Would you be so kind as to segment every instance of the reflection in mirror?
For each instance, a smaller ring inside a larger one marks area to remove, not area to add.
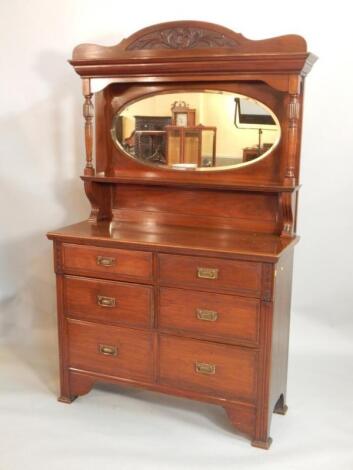
[[[166,93],[145,98],[130,104],[113,117],[112,139],[132,157],[149,164],[166,166],[173,169],[194,170],[202,170],[223,169],[250,164],[267,155],[280,139],[280,128],[277,117],[264,105],[248,97],[221,91]]]
[[[235,125],[238,129],[246,129],[258,132],[258,136],[257,145],[243,149],[243,161],[250,161],[261,156],[272,147],[271,143],[263,141],[263,137],[264,131],[276,130],[276,123],[273,116],[271,114],[264,106],[250,99],[237,97],[235,100],[235,117],[234,121]]]

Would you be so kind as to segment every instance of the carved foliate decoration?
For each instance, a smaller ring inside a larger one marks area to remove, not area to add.
[[[128,46],[127,50],[165,49],[184,49],[207,48],[233,48],[239,46],[238,42],[232,38],[227,37],[223,34],[210,30],[200,28],[188,27],[181,28],[173,28],[152,32],[145,35]]]

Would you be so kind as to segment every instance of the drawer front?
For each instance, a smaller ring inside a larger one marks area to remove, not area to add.
[[[211,343],[197,340],[173,337],[161,334],[159,346],[159,377],[160,383],[183,389],[201,392],[213,396],[218,396],[230,399],[242,399],[246,401],[254,401],[256,394],[256,375],[257,351],[233,346]]]
[[[205,288],[212,290],[225,290],[236,291],[246,295],[259,297],[261,292],[261,263],[200,257],[176,255],[159,254],[159,273],[161,282],[169,283],[186,284],[194,287]]]
[[[108,326],[91,323],[87,323],[69,319],[68,324],[69,346],[69,363],[70,367],[114,376],[124,378],[151,382],[153,379],[153,347],[152,334],[144,331],[134,330],[112,326]]]
[[[159,316],[158,323],[161,329],[171,329],[205,335],[226,340],[238,340],[258,344],[260,302],[259,299],[232,296],[234,295],[202,292],[173,288],[161,287],[160,292]]]
[[[147,252],[90,246],[77,245],[73,244],[63,244],[63,263],[64,271],[74,272],[106,278],[120,278],[144,280],[152,280],[152,253]]]
[[[68,316],[80,319],[132,325],[144,327],[150,327],[152,323],[152,306],[153,292],[151,287],[133,284],[85,278],[81,278],[65,276],[64,280],[65,304],[65,312]]]

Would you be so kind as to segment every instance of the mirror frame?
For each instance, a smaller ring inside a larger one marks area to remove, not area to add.
[[[205,173],[213,173],[223,171],[237,170],[249,166],[255,165],[267,157],[275,151],[280,144],[282,139],[282,127],[279,119],[275,112],[268,106],[257,98],[234,91],[222,90],[221,88],[215,89],[212,87],[194,89],[184,86],[184,87],[144,94],[130,101],[126,101],[122,106],[116,107],[113,102],[115,98],[112,101],[113,114],[111,122],[110,133],[111,139],[115,148],[124,155],[141,165],[148,167],[158,168],[164,170],[176,172]],[[235,113],[236,115],[238,104],[236,100],[244,98],[254,101],[259,104],[268,111],[273,121],[278,127],[279,134],[273,145],[265,152],[255,159],[235,165],[226,165],[217,167],[183,168],[171,167],[167,165],[142,161],[127,152],[119,141],[116,134],[116,122],[121,113],[128,107],[135,103],[142,101],[145,99],[164,94],[185,93],[212,93],[219,94],[219,92],[231,95],[238,95],[234,98],[235,104]]]

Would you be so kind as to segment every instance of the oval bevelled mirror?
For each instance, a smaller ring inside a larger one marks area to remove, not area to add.
[[[144,163],[167,167],[173,169],[207,171],[234,168],[255,163],[260,159],[265,158],[278,143],[280,138],[280,127],[277,117],[263,104],[251,98],[229,92],[211,91],[193,92],[163,93],[143,98],[127,105],[113,117],[112,136],[115,143],[132,157]]]

